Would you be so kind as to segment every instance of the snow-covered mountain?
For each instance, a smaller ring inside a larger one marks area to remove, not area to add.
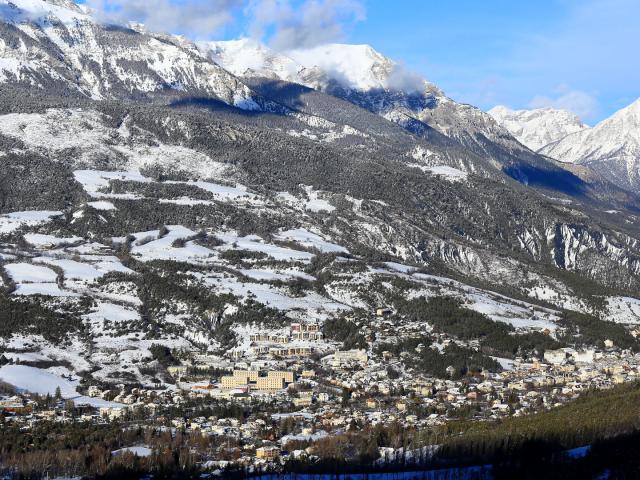
[[[249,77],[266,78],[301,84],[310,88],[321,90],[326,87],[331,79],[315,64],[307,65],[298,61],[288,54],[277,52],[262,44],[252,39],[245,38],[240,40],[224,41],[217,41],[199,44],[201,50],[211,57],[214,61],[235,75],[241,77]]]
[[[495,146],[510,152],[522,150],[520,144],[488,114],[472,106],[458,103],[449,98],[437,86],[383,55],[367,45],[328,44],[306,49],[277,52],[253,40],[244,39],[233,41],[220,41],[200,45],[201,50],[227,70],[241,77],[276,79],[300,84],[346,100],[381,116],[416,134],[427,135],[434,130],[459,142],[478,153],[495,156],[494,160],[500,164],[504,153],[493,151]]]
[[[494,119],[524,145],[532,150],[537,151],[550,144],[558,141],[568,135],[584,130],[588,128],[576,115],[565,110],[550,108],[545,108],[530,110],[513,110],[503,106],[496,106],[488,112]]]
[[[539,152],[563,162],[569,162],[588,166],[625,188],[631,188],[637,191],[640,187],[640,98],[633,103],[590,129],[584,129],[561,139],[542,148]]]
[[[292,321],[338,319],[350,311],[364,312],[408,298],[452,295],[496,321],[509,323],[519,330],[568,328],[557,308],[590,311],[591,305],[602,306],[613,321],[637,323],[640,301],[630,297],[640,289],[640,235],[636,229],[638,199],[608,184],[601,189],[588,167],[569,165],[571,172],[522,145],[489,114],[449,99],[440,89],[367,46],[332,45],[280,53],[249,40],[195,44],[185,38],[151,33],[136,25],[129,28],[103,25],[69,0],[0,0],[0,302],[10,305],[17,300],[44,307],[49,314],[0,323],[0,347],[14,353],[40,353],[40,361],[73,366],[75,372],[89,372],[97,382],[155,384],[151,350],[155,344],[225,355],[232,349],[252,356],[247,335],[268,325],[282,329]],[[607,287],[606,303],[599,285]]]
[[[199,94],[214,97],[230,105],[249,110],[269,110],[279,108],[259,98],[250,88],[199,52],[193,44],[179,37],[151,34],[139,29],[100,25],[90,14],[88,10],[68,0],[0,0],[0,82],[26,84],[42,90],[57,90],[67,95],[75,93],[97,99],[147,96],[188,91],[192,94]]]
[[[399,83],[400,67],[368,45],[328,44],[306,49],[298,49],[285,52],[277,52],[254,40],[245,38],[238,40],[209,42],[200,46],[207,50],[212,59],[237,76],[258,76],[278,79],[301,84],[316,89],[328,88],[333,81],[345,88],[363,91],[382,89],[391,89],[398,86],[393,83]],[[419,91],[425,82],[415,76],[412,88]]]

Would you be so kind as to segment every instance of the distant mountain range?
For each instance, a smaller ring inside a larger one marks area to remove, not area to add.
[[[497,106],[487,112],[524,145],[536,152],[548,145],[554,143],[571,134],[589,128],[576,115],[568,111],[551,108],[546,108],[530,110],[511,110],[503,106]]]
[[[567,111],[547,108],[543,109],[514,111],[502,106],[496,107],[489,112],[496,120],[524,145],[539,153],[564,162],[587,166],[621,187],[635,191],[640,191],[640,98],[632,104],[620,110],[598,124],[591,128],[583,124],[577,116]]]
[[[272,79],[299,84],[346,100],[379,115],[418,135],[425,136],[434,131],[456,140],[482,155],[487,153],[486,139],[504,151],[495,151],[496,157],[507,155],[506,150],[523,150],[516,141],[487,114],[472,106],[458,103],[447,97],[437,86],[420,77],[366,45],[328,44],[304,50],[294,50],[282,53],[249,39],[214,42],[200,45],[200,49],[216,62],[232,73],[242,78]]]

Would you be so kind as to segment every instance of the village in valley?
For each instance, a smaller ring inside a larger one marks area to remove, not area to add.
[[[299,321],[278,329],[248,330],[237,346],[220,355],[198,351],[160,349],[156,356],[163,362],[166,378],[155,386],[108,385],[81,381],[73,398],[59,387],[54,395],[44,396],[15,391],[5,384],[0,397],[0,430],[17,427],[25,433],[43,423],[113,425],[129,430],[136,428],[143,432],[167,432],[173,437],[182,433],[211,440],[213,446],[198,456],[199,464],[212,471],[243,469],[247,471],[276,471],[290,461],[312,463],[322,457],[329,441],[349,433],[383,427],[417,433],[435,431],[448,422],[464,419],[482,422],[554,409],[593,389],[605,389],[640,379],[640,354],[618,347],[613,340],[604,341],[604,348],[563,348],[545,351],[543,355],[495,359],[500,366],[497,372],[489,368],[461,371],[450,364],[441,378],[426,375],[406,365],[407,352],[384,351],[385,344],[415,335],[420,326],[390,322],[393,310],[382,307],[371,313],[370,323],[362,329],[364,341],[357,348],[345,349],[342,342],[326,338],[320,323]],[[377,447],[378,463],[417,461],[430,453],[422,448],[413,451],[407,445]],[[111,455],[150,456],[161,447],[153,442],[122,446]],[[445,348],[460,341],[446,334],[430,332],[434,345],[417,344],[414,350]],[[3,356],[0,361],[16,375],[28,375],[37,369],[15,363]],[[69,377],[70,385],[79,380]]]
[[[636,383],[640,375],[640,302],[628,296],[580,297],[540,276],[532,278],[518,294],[505,285],[495,289],[481,282],[465,283],[423,266],[355,253],[312,228],[282,229],[268,238],[236,231],[192,230],[176,224],[95,242],[85,238],[25,232],[18,248],[6,249],[7,260],[0,272],[7,288],[5,336],[0,336],[0,430],[14,465],[39,461],[32,445],[46,450],[53,472],[83,472],[83,462],[91,462],[98,474],[108,468],[147,472],[168,464],[182,472],[191,467],[193,474],[249,474],[331,470],[339,461],[361,468],[425,467],[462,428],[491,427],[511,419],[530,418],[570,406],[590,392],[605,392]],[[75,172],[89,190],[110,176],[103,172]],[[21,216],[6,228],[24,227],[29,218]],[[57,448],[70,449],[78,458],[55,454]],[[230,188],[208,182],[207,188],[228,193]],[[245,189],[231,192],[244,198]]]

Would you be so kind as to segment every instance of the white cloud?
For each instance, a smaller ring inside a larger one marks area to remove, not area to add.
[[[528,105],[531,108],[539,108],[550,107],[569,111],[574,113],[583,119],[590,118],[596,114],[598,110],[598,103],[595,97],[585,92],[575,90],[567,92],[566,88],[561,88],[559,95],[554,98],[540,95],[533,98]]]
[[[387,81],[387,88],[408,92],[421,92],[424,88],[424,81],[423,77],[402,63],[396,63]]]
[[[637,22],[640,17],[640,0],[558,0],[554,6],[547,5],[547,21],[519,19],[517,28],[501,30],[498,21],[471,30],[468,41],[480,44],[488,39],[487,47],[476,58],[457,50],[452,56],[456,64],[444,57],[430,68],[430,73],[453,98],[487,108],[497,104],[508,104],[516,108],[551,106],[568,109],[580,115],[583,121],[594,124],[640,95],[640,56],[636,51],[640,41],[640,29]],[[446,41],[454,42],[456,38],[438,31],[442,37],[443,51],[448,51]],[[557,91],[557,84],[571,85],[573,91]],[[498,80],[494,85],[477,81],[482,78]],[[510,2],[514,5],[534,2]],[[426,49],[432,48],[425,41]]]
[[[241,9],[245,2],[244,0],[190,0],[186,1],[170,0],[87,0],[86,4],[96,12],[97,17],[103,21],[118,24],[127,24],[132,21],[142,23],[151,31],[174,33],[183,33],[191,37],[200,38],[208,38],[217,33],[228,24],[234,20],[235,9]]]
[[[131,22],[143,23],[149,31],[173,33],[181,33],[196,39],[206,39],[214,37],[222,31],[224,27],[236,21],[246,22],[248,33],[255,39],[268,42],[274,49],[287,50],[295,48],[307,48],[322,44],[344,40],[349,26],[365,20],[366,13],[362,0],[152,0],[86,0],[86,5],[93,9],[97,17],[104,22],[125,25]]]
[[[266,41],[276,50],[287,50],[308,48],[323,44],[345,40],[346,35],[345,29],[349,26],[365,20],[366,14],[364,6],[360,0],[310,0],[294,5],[291,0],[251,0],[244,12],[250,19],[250,34],[255,38],[262,41]]]
[[[640,30],[637,25],[640,8],[639,0],[582,0],[567,2],[570,6],[566,19],[560,23],[554,31],[536,36],[516,50],[513,58],[520,71],[516,72],[518,78],[529,78],[528,85],[521,85],[522,89],[529,87],[529,91],[544,92],[551,98],[550,105],[569,109],[588,122],[598,121],[603,111],[611,109],[611,93],[619,92],[633,96],[637,95],[640,78],[640,56],[634,52],[634,46],[640,44]],[[553,86],[560,82],[578,87],[576,91],[552,93]],[[592,97],[595,92],[598,97],[598,102]],[[600,102],[605,108],[600,108]]]

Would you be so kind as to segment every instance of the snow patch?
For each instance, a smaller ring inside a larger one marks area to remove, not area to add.
[[[79,384],[79,379],[67,379],[49,371],[27,366],[19,365],[6,365],[0,368],[0,377],[3,381],[12,385],[21,390],[42,395],[54,395],[58,387],[64,399],[72,400],[77,404],[88,405],[96,407],[123,407],[123,405],[94,398],[81,396],[75,389]]]
[[[314,248],[324,253],[349,253],[347,249],[341,246],[328,242],[319,235],[302,228],[284,231],[274,237],[279,240],[288,240],[296,242],[306,247]]]
[[[14,232],[22,227],[29,226],[36,226],[50,221],[52,217],[62,215],[62,212],[58,211],[24,211],[22,212],[16,212],[5,214],[0,216],[0,234],[6,234]]]
[[[56,282],[57,276],[56,272],[48,268],[26,263],[15,263],[11,264],[5,265],[5,269],[10,277],[17,283],[39,283]]]

